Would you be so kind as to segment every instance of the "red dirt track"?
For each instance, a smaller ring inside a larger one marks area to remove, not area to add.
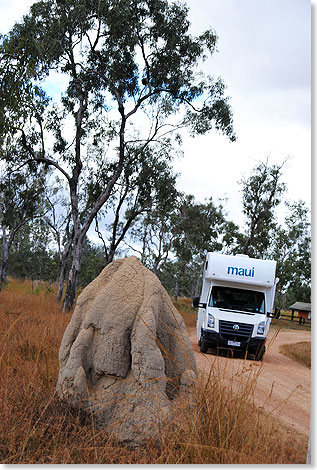
[[[218,374],[232,383],[234,388],[239,386],[239,381],[250,376],[251,371],[255,370],[260,371],[254,393],[255,404],[272,413],[280,422],[294,432],[308,437],[310,424],[310,404],[311,370],[307,367],[287,357],[279,352],[280,345],[312,340],[310,331],[286,330],[280,330],[276,336],[276,330],[271,329],[268,337],[266,353],[262,362],[241,359],[236,357],[232,358],[217,356],[211,353],[205,354],[200,353],[197,343],[196,331],[192,328],[189,333],[195,355],[197,366],[200,371],[209,373],[211,369],[214,377]]]

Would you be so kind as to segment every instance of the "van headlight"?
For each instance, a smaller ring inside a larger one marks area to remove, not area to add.
[[[210,328],[214,328],[215,326],[215,317],[209,313],[208,314],[208,321],[207,326]]]
[[[257,334],[263,335],[264,333],[264,331],[266,323],[267,322],[263,321],[259,323],[258,326],[257,330]]]

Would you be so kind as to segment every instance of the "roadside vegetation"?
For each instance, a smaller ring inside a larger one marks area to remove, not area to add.
[[[283,354],[310,368],[311,368],[311,342],[299,342],[295,344],[286,344],[281,346],[280,351]]]
[[[58,372],[58,351],[63,334],[72,314],[62,312],[54,292],[50,292],[44,284],[37,286],[27,281],[21,282],[10,280],[9,284],[0,294],[0,462],[8,464],[218,464],[304,464],[306,457],[306,439],[281,427],[275,419],[258,409],[253,401],[253,391],[261,368],[249,364],[244,372],[248,379],[242,381],[237,392],[231,385],[233,379],[224,378],[214,365],[208,377],[199,377],[197,384],[197,408],[185,413],[181,408],[177,425],[166,426],[159,443],[148,442],[143,448],[131,449],[121,446],[102,430],[98,430],[92,416],[85,416],[68,408],[54,395]],[[177,306],[182,314],[188,327],[192,327],[195,317],[188,299],[179,299]]]

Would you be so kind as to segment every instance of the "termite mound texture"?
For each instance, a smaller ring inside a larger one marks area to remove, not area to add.
[[[83,409],[93,413],[99,426],[103,426],[116,438],[122,442],[140,444],[150,437],[156,437],[165,422],[173,419],[173,403],[179,403],[183,397],[192,402],[193,398],[196,369],[194,356],[182,317],[174,307],[167,293],[156,276],[142,265],[136,257],[132,257],[114,261],[106,267],[96,279],[85,288],[78,298],[73,315],[63,337],[59,354],[59,363],[60,367],[57,388],[58,395],[76,409]]]

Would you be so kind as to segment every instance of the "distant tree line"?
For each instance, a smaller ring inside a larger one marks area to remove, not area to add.
[[[244,229],[230,221],[225,211],[225,201],[214,202],[211,198],[203,203],[196,201],[193,195],[187,195],[174,190],[162,196],[153,209],[139,214],[131,223],[128,230],[124,230],[130,215],[129,205],[125,206],[118,219],[106,224],[107,213],[95,223],[96,236],[100,237],[100,243],[94,243],[86,237],[83,244],[78,287],[82,288],[94,279],[106,265],[116,258],[135,254],[142,263],[156,274],[171,295],[191,297],[200,293],[201,276],[205,255],[209,250],[230,254],[244,253],[252,257],[276,260],[279,282],[277,288],[277,304],[286,307],[297,300],[311,302],[311,260],[310,215],[308,207],[301,201],[291,203],[285,202],[285,221],[281,224],[277,222],[276,209],[281,206],[286,187],[282,180],[282,167],[262,162],[253,168],[250,176],[240,181],[244,219]],[[67,222],[60,226],[56,214],[57,209],[62,210],[62,199],[57,197],[55,204],[42,200],[43,205],[36,207],[39,215],[21,225],[14,238],[8,257],[8,274],[14,277],[36,279],[58,283],[62,262],[62,254],[59,247],[67,237]],[[118,231],[120,242],[113,248],[110,257],[108,248],[113,245],[114,230]],[[65,274],[70,268],[70,258],[65,265]],[[3,238],[3,234],[0,243],[3,258]]]

